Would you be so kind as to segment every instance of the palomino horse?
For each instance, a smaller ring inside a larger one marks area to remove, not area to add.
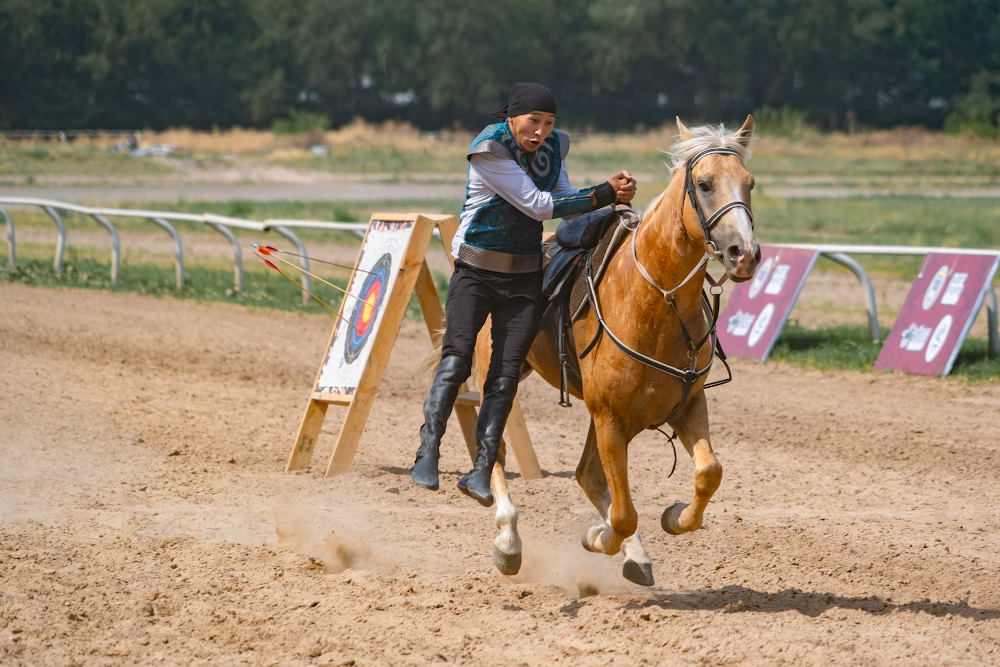
[[[707,372],[714,350],[714,338],[709,338],[702,298],[707,258],[722,261],[729,279],[742,282],[752,277],[761,254],[754,237],[750,197],[755,180],[745,168],[754,124],[750,116],[737,132],[704,126],[690,130],[677,119],[680,136],[670,152],[674,162],[672,179],[610,262],[596,293],[600,312],[591,307],[572,327],[579,354],[604,329],[604,334],[581,362],[583,392],[571,391],[584,402],[592,418],[576,479],[603,519],[582,535],[584,549],[609,555],[624,552],[623,576],[639,585],[653,585],[652,564],[637,531],[637,513],[630,496],[627,467],[629,442],[639,433],[666,420],[695,462],[694,498],[690,504],[678,503],[666,508],[661,519],[662,528],[672,536],[701,528],[705,509],[722,480],[722,468],[712,448],[704,386]],[[490,480],[497,506],[493,561],[503,574],[516,574],[521,564],[521,541],[517,531],[518,513],[510,498],[504,475],[503,448]],[[560,387],[560,365],[557,351],[547,335],[537,336],[527,361],[549,384]],[[484,326],[477,343],[477,358],[490,359],[489,326]],[[653,366],[657,364],[687,371],[686,381]],[[619,344],[648,359],[642,364],[620,348]],[[489,364],[479,364],[480,387]]]

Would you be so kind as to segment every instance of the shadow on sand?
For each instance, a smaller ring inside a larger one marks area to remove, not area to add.
[[[923,612],[940,618],[948,614],[978,621],[1000,618],[1000,610],[973,607],[963,600],[956,602],[936,602],[930,601],[895,604],[878,596],[855,597],[834,595],[830,593],[806,592],[793,588],[771,593],[759,591],[739,585],[731,585],[723,588],[671,593],[656,594],[641,603],[631,602],[624,605],[620,609],[638,610],[656,607],[665,610],[711,610],[726,613],[778,613],[786,611],[795,611],[814,618],[833,607],[859,610],[875,615],[886,615],[896,612]],[[574,618],[580,609],[588,603],[584,598],[565,605],[560,611]]]

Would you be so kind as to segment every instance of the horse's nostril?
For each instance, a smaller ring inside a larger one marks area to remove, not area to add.
[[[737,245],[732,245],[727,249],[727,253],[730,259],[734,261],[738,261],[742,256],[741,248]]]
[[[761,250],[759,245],[755,247],[754,253],[754,257],[756,262],[759,263],[761,259]]]

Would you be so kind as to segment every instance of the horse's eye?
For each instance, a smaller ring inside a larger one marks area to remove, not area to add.
[[[699,181],[699,188],[704,192],[710,192],[712,189],[711,183],[707,181]]]

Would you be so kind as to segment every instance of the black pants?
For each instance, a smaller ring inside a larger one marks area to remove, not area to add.
[[[478,334],[488,316],[492,315],[491,332],[493,342],[487,382],[497,377],[519,378],[520,370],[535,337],[539,320],[543,311],[541,271],[521,274],[498,273],[475,268],[458,259],[451,279],[446,304],[446,329],[442,342],[442,357],[457,355],[471,362]]]

